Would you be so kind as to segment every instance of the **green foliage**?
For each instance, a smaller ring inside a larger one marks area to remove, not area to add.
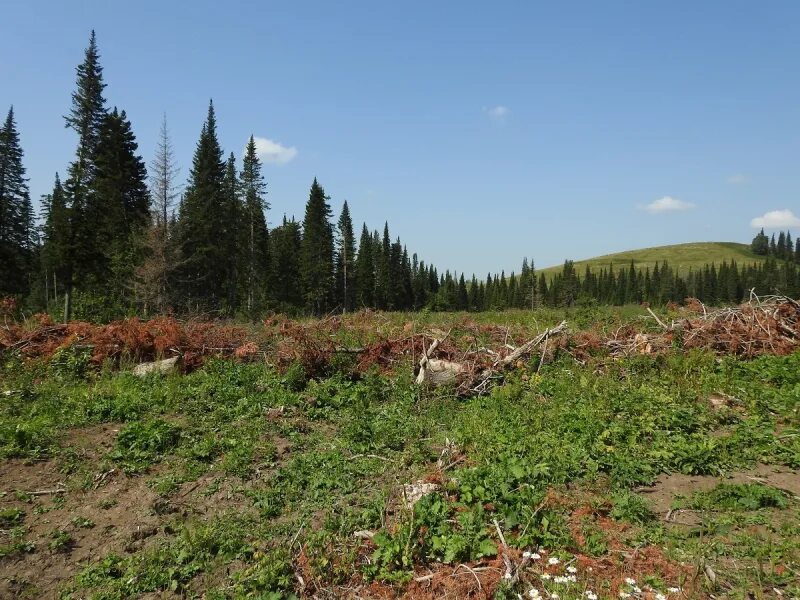
[[[695,493],[689,505],[694,509],[711,510],[746,511],[752,511],[764,508],[774,508],[783,509],[787,507],[788,501],[784,493],[774,488],[759,484],[733,484],[721,483],[711,491]]]
[[[242,571],[237,573],[233,576],[231,586],[234,593],[239,597],[254,597],[279,600],[294,598],[294,595],[286,595],[293,587],[293,565],[291,556],[285,549],[264,552],[255,552],[252,564]]]
[[[4,526],[12,526],[21,523],[25,515],[24,511],[18,508],[11,507],[0,510],[0,525]]]
[[[304,390],[308,382],[308,377],[304,366],[300,361],[295,361],[290,364],[285,373],[282,382],[286,387],[289,390],[293,392],[300,392]]]
[[[424,497],[415,504],[413,513],[401,522],[395,533],[382,532],[372,539],[377,547],[372,556],[372,562],[366,570],[370,576],[391,581],[403,581],[409,579],[412,567],[419,560],[437,560],[449,564],[468,561],[497,554],[497,547],[489,537],[482,506],[478,505],[467,511],[453,513],[453,508],[441,495],[431,494]]]
[[[612,500],[612,505],[611,516],[615,519],[629,522],[634,524],[643,525],[653,520],[655,517],[644,498],[628,490],[622,490],[613,495]]]
[[[593,515],[577,521],[572,508],[557,498],[590,493],[595,512],[620,521],[628,546],[657,544],[680,562],[707,560],[727,583],[732,576],[714,560],[729,556],[748,568],[765,565],[761,581],[792,595],[796,502],[770,488],[714,489],[683,504],[706,513],[700,527],[672,527],[654,517],[634,490],[663,474],[684,471],[718,474],[748,468],[758,462],[791,465],[796,455],[795,416],[800,398],[800,355],[743,361],[696,352],[657,357],[646,356],[580,366],[566,356],[544,366],[539,374],[517,374],[485,398],[455,399],[447,390],[422,391],[412,385],[409,374],[389,378],[374,371],[358,379],[342,374],[312,380],[292,391],[286,377],[263,365],[217,360],[181,377],[150,380],[104,371],[89,379],[48,377],[49,366],[15,363],[3,372],[3,389],[15,390],[0,403],[0,449],[4,456],[56,456],[66,469],[73,466],[76,449],[61,447],[73,437],[61,435],[69,427],[124,422],[109,459],[133,475],[163,460],[149,486],[161,495],[182,494],[159,502],[166,506],[178,501],[213,504],[214,516],[199,522],[154,506],[166,533],[123,556],[96,559],[72,582],[71,597],[119,598],[174,591],[190,596],[212,580],[218,589],[202,589],[209,598],[291,597],[297,550],[304,547],[312,574],[322,587],[346,584],[362,568],[370,578],[401,582],[426,562],[469,563],[498,551],[493,521],[498,520],[508,544],[522,551],[543,547],[558,556],[579,553],[604,556],[619,540]],[[440,456],[444,465],[442,489],[418,502],[413,512],[396,508],[397,486],[428,476]],[[23,520],[6,526],[24,530],[35,515],[70,506],[19,495],[33,506]],[[21,532],[0,553],[23,553],[35,543]],[[753,570],[736,576],[735,590],[759,589]],[[737,398],[730,408],[715,409],[706,401],[713,392]],[[76,536],[89,520],[80,515],[66,530]],[[374,547],[352,532],[375,531]],[[86,472],[76,472],[68,487],[85,480]],[[530,315],[509,313],[509,318],[530,319]],[[98,463],[96,473],[111,466]]]
[[[135,473],[144,471],[152,464],[161,459],[163,454],[176,446],[180,439],[180,428],[172,423],[158,419],[142,422],[138,421],[134,422],[121,429],[117,437],[115,450],[111,453],[111,458],[121,466],[127,473]]]
[[[48,546],[51,551],[57,553],[61,553],[69,551],[74,544],[74,540],[70,533],[61,529],[59,529],[52,532],[50,536],[51,539]]]
[[[88,375],[91,362],[91,349],[70,345],[58,349],[53,355],[49,363],[49,368],[52,375],[63,380],[68,379],[83,379]]]

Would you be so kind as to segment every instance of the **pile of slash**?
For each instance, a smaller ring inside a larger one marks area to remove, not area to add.
[[[0,354],[16,353],[26,359],[49,358],[61,350],[84,350],[97,365],[121,366],[179,356],[186,371],[196,368],[210,357],[224,357],[244,361],[262,361],[283,369],[295,362],[301,363],[310,377],[323,376],[344,368],[355,374],[376,368],[384,372],[395,372],[412,364],[418,385],[452,384],[461,396],[484,394],[510,370],[521,366],[537,369],[563,352],[582,362],[594,356],[617,358],[637,354],[660,354],[676,348],[689,349],[700,348],[748,359],[763,354],[785,355],[800,349],[800,303],[783,296],[752,297],[741,306],[710,310],[697,300],[687,299],[685,306],[668,309],[671,318],[661,317],[648,308],[649,315],[610,331],[590,329],[570,333],[566,321],[535,333],[523,327],[477,324],[465,315],[445,332],[433,328],[417,331],[415,322],[398,324],[385,314],[368,311],[304,322],[276,316],[256,325],[242,325],[216,321],[180,320],[167,316],[143,321],[135,318],[99,325],[82,322],[55,324],[45,314],[19,321],[6,317],[0,327]]]

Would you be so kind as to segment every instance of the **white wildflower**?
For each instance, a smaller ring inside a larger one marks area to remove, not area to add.
[[[632,589],[633,592],[637,594],[641,594],[642,592],[641,588],[638,587],[634,585]]]
[[[541,555],[539,553],[535,553],[535,552],[531,554],[531,559],[533,560],[537,560],[541,559]]]
[[[619,597],[623,599],[626,599],[631,597],[631,594],[627,592],[623,591],[620,591],[619,593]]]
[[[524,551],[522,555],[524,559],[530,559],[532,555],[533,554],[529,551]]]
[[[636,584],[636,583],[635,579],[629,577],[625,579],[625,583],[626,583],[631,586],[635,586]]]
[[[577,581],[576,575],[572,574],[571,574],[565,578],[567,579],[567,580],[574,583]]]
[[[597,594],[590,590],[586,590],[585,594],[588,600],[597,600],[598,598]]]
[[[539,600],[542,598],[538,589],[534,588],[531,588],[528,593],[528,597],[532,600]]]
[[[564,584],[568,582],[569,580],[567,577],[558,575],[553,578],[554,583],[559,584]]]
[[[544,573],[540,575],[541,579],[549,580],[553,577],[548,573]]]
[[[655,597],[656,600],[667,600],[667,596],[662,593],[657,593]]]
[[[513,579],[512,578],[512,576],[510,572],[506,572],[504,576],[504,579],[509,580]]]
[[[666,590],[670,593],[679,593],[681,592],[681,588],[679,587],[671,587]]]
[[[571,566],[567,566],[566,570],[570,573],[577,573],[577,569],[575,566],[569,565]]]
[[[556,565],[560,563],[560,560],[556,557],[552,557],[548,559],[548,564],[551,565]]]
[[[560,597],[558,593],[554,592],[550,593],[550,598],[553,600],[559,600]]]

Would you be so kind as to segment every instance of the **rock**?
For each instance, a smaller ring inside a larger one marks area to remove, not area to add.
[[[405,484],[403,487],[403,503],[406,509],[412,509],[416,503],[426,495],[436,492],[440,487],[438,484],[419,481],[411,484]]]
[[[180,356],[176,356],[170,358],[153,362],[142,363],[133,368],[133,374],[140,377],[155,373],[160,374],[168,374],[174,372],[179,368],[180,360]]]

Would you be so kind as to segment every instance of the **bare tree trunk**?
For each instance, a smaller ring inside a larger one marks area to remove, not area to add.
[[[72,316],[72,282],[68,278],[68,282],[66,286],[65,292],[64,313],[63,322],[67,323],[71,320]]]

